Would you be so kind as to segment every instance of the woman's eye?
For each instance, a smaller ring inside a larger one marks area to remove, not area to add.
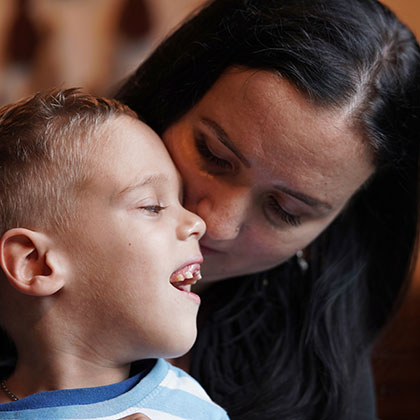
[[[158,214],[167,208],[159,205],[151,205],[149,206],[143,206],[139,208],[147,213]]]
[[[287,212],[278,202],[274,197],[269,197],[268,201],[267,202],[268,211],[273,213],[275,218],[279,218],[284,222],[290,225],[295,227],[300,225],[301,224],[301,220],[299,216],[293,215]],[[273,216],[270,216],[271,220]]]
[[[195,139],[196,147],[201,156],[209,163],[222,169],[232,169],[232,164],[226,160],[219,157],[214,154],[209,148],[203,135],[197,135]]]

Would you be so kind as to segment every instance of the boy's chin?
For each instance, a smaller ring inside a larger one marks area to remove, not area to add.
[[[177,356],[169,357],[166,358],[167,361],[174,366],[183,370],[188,373],[190,372],[190,355],[189,351],[191,348],[188,351]]]
[[[190,351],[194,344],[196,339],[196,334],[194,334],[194,336],[190,339],[186,340],[180,340],[177,344],[167,356],[164,357],[167,359],[174,359],[179,358],[184,356]]]
[[[173,331],[173,334],[166,334],[164,341],[155,342],[152,347],[148,349],[147,354],[143,355],[142,359],[153,358],[175,359],[184,356],[190,351],[194,344],[197,336],[197,328],[185,329],[179,328]]]
[[[134,352],[134,360],[161,358],[168,359],[178,358],[184,355],[190,351],[196,341],[197,335],[196,318],[186,318],[182,321],[179,319],[175,322],[168,325],[160,326],[146,336],[143,334],[138,337],[137,344],[130,343],[131,350]],[[126,351],[126,357],[129,353]],[[127,350],[127,346],[123,347]],[[129,356],[131,360],[133,358]]]

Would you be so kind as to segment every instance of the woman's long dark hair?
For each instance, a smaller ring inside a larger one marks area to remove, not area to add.
[[[420,62],[419,47],[412,33],[386,8],[374,0],[215,0],[170,36],[121,88],[117,96],[135,110],[160,134],[198,102],[227,67],[237,65],[274,71],[295,85],[300,92],[316,105],[333,108],[346,108],[353,126],[371,146],[375,154],[377,169],[374,175],[352,198],[342,213],[308,248],[309,270],[303,273],[294,259],[268,272],[222,282],[211,287],[203,299],[202,312],[204,316],[192,357],[191,373],[200,381],[215,400],[227,409],[232,419],[244,420],[259,419],[349,419],[355,378],[377,335],[391,314],[409,276],[417,229],[418,166],[420,125]]]

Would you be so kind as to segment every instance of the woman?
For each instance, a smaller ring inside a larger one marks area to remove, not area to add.
[[[233,419],[370,419],[375,418],[368,359],[373,342],[393,311],[410,272],[417,226],[418,163],[420,123],[420,72],[419,47],[413,35],[385,7],[373,0],[215,0],[168,38],[122,87],[118,95],[162,136],[185,182],[184,205],[205,219],[208,231],[201,243],[205,259],[204,271],[207,287],[203,292],[199,337],[189,359],[182,362]]]

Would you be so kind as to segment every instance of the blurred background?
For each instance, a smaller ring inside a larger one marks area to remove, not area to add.
[[[133,71],[167,33],[203,2],[203,0],[0,0],[0,104],[9,103],[38,90],[54,86],[66,87],[79,86],[97,94],[105,94],[116,83]]]
[[[205,0],[0,0],[0,105],[11,102],[39,90],[53,86],[66,87],[81,86],[93,93],[105,95],[120,81],[134,70],[172,29],[202,4]],[[401,308],[391,324],[384,332],[374,349],[372,358],[377,392],[379,417],[383,420],[420,420],[420,263]],[[416,34],[420,38],[420,0],[383,0]]]

